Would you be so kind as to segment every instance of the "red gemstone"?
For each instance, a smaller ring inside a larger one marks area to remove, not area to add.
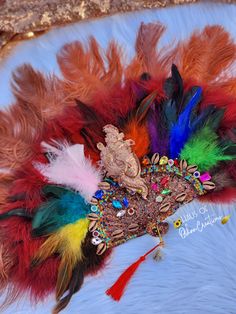
[[[179,165],[178,160],[176,158],[174,161],[174,164],[177,168]]]
[[[164,186],[168,183],[170,178],[167,176],[166,176],[162,178],[160,182],[162,186]]]

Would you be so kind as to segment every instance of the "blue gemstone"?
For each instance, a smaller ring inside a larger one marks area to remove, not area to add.
[[[117,200],[113,200],[112,203],[113,207],[117,209],[121,209],[122,207],[122,206],[121,202]]]
[[[95,198],[99,199],[103,199],[102,198],[104,194],[103,190],[98,190],[97,192],[96,190],[95,197]]]
[[[126,208],[128,207],[129,203],[128,199],[125,197],[123,199],[123,203]]]

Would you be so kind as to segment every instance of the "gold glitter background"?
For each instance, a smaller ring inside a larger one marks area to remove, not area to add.
[[[0,61],[15,45],[18,41],[32,38],[45,32],[54,26],[59,26],[82,20],[95,18],[122,12],[128,12],[151,8],[161,8],[176,5],[196,2],[200,2],[202,0],[116,0],[32,0],[0,0]],[[216,2],[236,3],[236,0],[225,0],[217,1]]]

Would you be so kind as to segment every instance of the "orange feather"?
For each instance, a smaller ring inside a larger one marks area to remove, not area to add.
[[[136,120],[132,119],[125,127],[124,133],[125,135],[125,139],[130,139],[134,140],[135,144],[134,143],[133,149],[134,153],[139,157],[137,158],[141,158],[148,153],[149,149],[150,140],[149,139],[149,134],[147,128],[145,124],[138,124]]]
[[[208,83],[214,80],[221,75],[225,75],[235,59],[236,53],[236,48],[229,34],[220,26],[208,26],[201,32],[195,32],[190,38],[182,47],[182,53],[180,57],[180,65],[179,70],[184,79],[191,79],[203,83]]]

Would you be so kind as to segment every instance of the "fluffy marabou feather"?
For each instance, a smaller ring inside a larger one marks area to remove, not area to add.
[[[62,87],[62,82],[55,75],[45,76],[40,72],[33,69],[31,65],[23,65],[16,70],[13,74],[12,87],[14,95],[21,105],[23,110],[25,106],[25,113],[27,109],[33,111],[28,113],[29,117],[33,112],[36,118],[38,116],[40,122],[50,119],[61,113],[65,107],[69,105],[73,105],[72,103],[66,100],[65,93]],[[36,126],[38,127],[38,123]]]
[[[4,231],[3,244],[8,248],[11,258],[11,265],[8,273],[9,279],[8,278],[9,289],[7,291],[7,297],[4,303],[4,306],[11,303],[25,292],[30,292],[31,299],[36,302],[41,300],[54,290],[56,284],[56,280],[58,265],[58,258],[54,256],[46,261],[45,264],[40,265],[37,269],[30,269],[30,266],[32,258],[36,253],[44,241],[41,239],[32,239],[31,232],[31,222],[18,217],[11,217],[13,218],[1,222],[1,231]],[[6,260],[3,254],[3,262],[6,266],[9,256]],[[1,285],[1,290],[5,287]]]
[[[80,219],[85,218],[88,213],[89,213],[90,207],[79,194],[67,191],[69,192],[66,192],[58,198],[53,198],[42,204],[37,210],[33,218],[32,223],[32,232],[33,236],[42,236],[49,235],[56,231],[60,228],[64,226],[75,222]]]
[[[190,99],[183,111],[179,116],[177,121],[173,126],[171,129],[170,134],[170,154],[171,158],[178,158],[181,150],[184,146],[188,139],[191,135],[193,131],[191,127],[190,118],[194,109],[199,103],[201,99],[202,91],[203,90],[199,87],[194,88],[194,89]]]
[[[10,271],[15,262],[15,258],[12,253],[6,245],[2,244],[0,246],[0,279],[1,289],[2,289],[7,286],[8,281],[10,276]],[[3,239],[0,240],[3,241]]]
[[[233,63],[236,55],[236,47],[229,34],[224,30],[222,26],[207,26],[203,31],[199,32],[195,32],[191,37],[188,42],[183,45],[183,52],[180,57],[181,57],[180,66],[180,70],[184,78],[194,80],[195,82],[208,83],[213,81],[222,74],[226,75],[230,65]]]
[[[207,125],[196,133],[185,145],[180,154],[181,159],[187,160],[189,164],[197,164],[200,171],[208,170],[217,165],[221,161],[229,161],[234,159],[236,157],[229,155],[224,155],[224,148],[220,146],[217,134]]]
[[[56,288],[56,296],[58,300],[63,294],[66,290],[71,279],[72,273],[76,263],[82,259],[83,255],[81,246],[83,242],[88,231],[89,221],[86,217],[77,221],[75,223],[69,224],[63,227],[54,234],[49,237],[43,244],[39,250],[39,251],[34,257],[31,264],[32,268],[36,267],[52,255],[56,253],[60,254],[61,260],[59,268],[57,281]]]
[[[34,143],[39,137],[43,131],[44,123],[59,114],[66,106],[71,105],[66,99],[60,80],[54,76],[45,77],[43,74],[35,70],[29,65],[23,65],[13,73],[12,89],[17,101],[6,111],[0,111],[0,122],[1,126],[0,133],[0,167],[5,168],[9,170],[16,169],[21,166],[21,164],[32,156]]]
[[[90,200],[98,188],[98,183],[102,180],[99,170],[94,167],[89,159],[84,157],[84,146],[78,144],[70,146],[67,144],[59,144],[59,149],[50,145],[43,143],[43,145],[46,151],[54,153],[55,157],[50,158],[50,164],[36,164],[35,166],[42,174],[45,177],[51,182],[64,185],[77,191],[88,201]]]
[[[77,98],[86,103],[91,103],[96,96],[97,93],[104,94],[113,86],[120,84],[123,71],[121,63],[121,49],[114,43],[110,43],[106,52],[102,51],[97,42],[94,38],[91,37],[88,50],[84,49],[83,45],[79,41],[65,45],[58,55],[57,58],[61,71],[65,78],[64,84],[64,88],[70,96],[71,100]]]
[[[175,56],[174,49],[170,50],[166,49],[165,52],[161,51],[157,51],[157,44],[165,29],[160,23],[150,23],[146,24],[142,23],[137,36],[135,48],[136,48],[136,55],[130,64],[125,71],[125,75],[127,79],[136,79],[142,75],[142,73],[146,72],[150,73],[152,77],[157,77],[158,73],[161,72],[166,76],[173,60],[174,56]]]
[[[23,165],[21,170],[17,171],[15,174],[15,180],[11,186],[8,198],[8,202],[4,205],[4,211],[16,208],[23,208],[27,210],[25,211],[31,212],[42,203],[42,195],[41,191],[42,187],[46,184],[45,179],[33,166],[29,161],[28,163]],[[46,158],[44,156],[40,156],[43,158],[36,158],[37,162],[45,162]]]

